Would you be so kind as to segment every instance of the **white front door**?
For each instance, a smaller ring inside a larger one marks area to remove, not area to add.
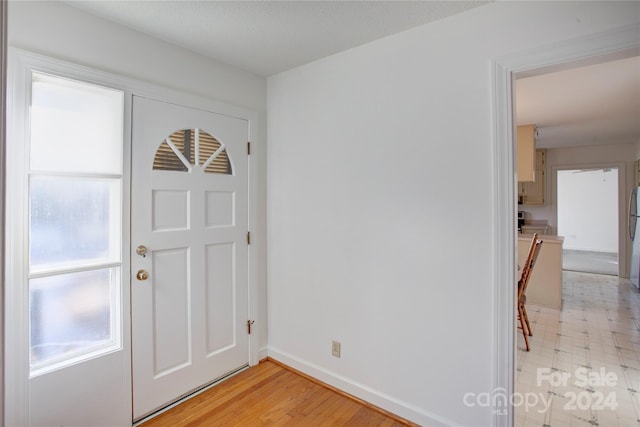
[[[249,360],[249,339],[246,326],[248,318],[248,157],[247,152],[248,124],[246,120],[134,96],[132,135],[132,322],[134,420],[139,419],[193,391],[247,364]]]

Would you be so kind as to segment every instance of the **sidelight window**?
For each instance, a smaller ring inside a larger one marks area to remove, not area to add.
[[[122,266],[122,187],[124,95],[122,91],[39,73],[33,73],[31,90],[29,172],[29,273],[30,354],[31,374],[35,375],[108,352],[121,347],[120,305]]]

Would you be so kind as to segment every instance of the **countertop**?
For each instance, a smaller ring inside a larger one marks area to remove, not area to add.
[[[564,236],[550,235],[538,235],[538,238],[542,240],[546,243],[562,244],[564,240]],[[526,240],[531,241],[533,237],[533,234],[518,234],[518,239],[521,240]]]

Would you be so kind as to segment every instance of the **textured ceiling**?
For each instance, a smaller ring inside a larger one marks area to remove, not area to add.
[[[236,67],[263,76],[268,76],[380,38],[483,5],[489,1],[335,1],[260,1],[168,0],[116,1],[70,0],[64,2],[69,5]],[[516,115],[518,124],[536,124],[539,130],[538,146],[545,148],[640,141],[640,59],[636,57],[518,79],[516,83]]]
[[[268,76],[377,39],[483,5],[486,1],[239,1],[161,1],[148,0],[144,1],[66,1],[68,5],[116,22],[152,36],[259,75]]]
[[[628,58],[519,79],[516,83],[516,115],[518,124],[535,124],[539,130],[536,145],[543,148],[616,143],[628,143],[640,141],[640,56]]]

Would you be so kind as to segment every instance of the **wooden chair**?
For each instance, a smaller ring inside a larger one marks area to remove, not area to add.
[[[517,295],[517,302],[518,318],[525,342],[527,351],[530,351],[528,336],[533,336],[526,309],[526,289],[542,245],[543,241],[539,239],[537,233],[533,235],[533,236],[525,264],[522,268],[521,278],[518,282]]]

